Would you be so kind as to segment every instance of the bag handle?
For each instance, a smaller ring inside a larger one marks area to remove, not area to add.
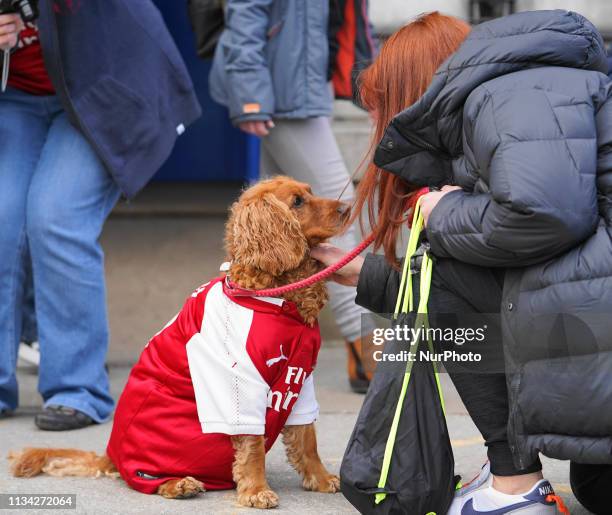
[[[412,276],[411,261],[418,247],[421,232],[424,227],[424,219],[421,208],[421,198],[419,198],[414,208],[413,223],[408,242],[394,315],[395,320],[400,313],[408,313],[414,310],[414,298],[412,288]],[[413,362],[409,360],[406,365],[403,381],[386,445],[378,484],[378,488],[384,489],[386,484],[401,414],[410,379]],[[428,319],[428,302],[430,293],[433,265],[433,261],[426,250],[422,259],[420,274],[421,273],[419,302],[415,326],[424,328],[426,335],[429,328]],[[432,363],[442,410],[445,417],[445,405],[437,368],[434,361]],[[375,504],[379,504],[386,499],[387,493],[383,491],[375,494]],[[420,331],[411,346],[417,350],[421,342],[421,333]],[[429,350],[433,352],[433,347],[430,340],[426,338]]]
[[[399,290],[394,313],[394,319],[396,319],[399,313],[405,313],[412,312],[414,308],[413,303],[414,301],[412,289],[412,275],[411,264],[412,258],[416,252],[418,245],[421,232],[424,226],[424,218],[421,211],[421,198],[419,198],[415,206],[413,216],[413,224],[410,233],[402,273]],[[425,261],[425,255],[423,261]]]

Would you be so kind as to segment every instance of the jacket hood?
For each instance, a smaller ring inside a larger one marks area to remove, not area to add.
[[[561,10],[518,13],[477,25],[456,52],[441,65],[428,89],[420,99],[393,119],[375,153],[374,160],[376,165],[403,178],[416,186],[438,186],[448,182],[452,174],[452,159],[462,154],[462,123],[463,105],[472,91],[483,83],[500,76],[525,69],[548,66],[568,67],[608,73],[608,66],[603,41],[597,29],[585,18],[577,13]]]

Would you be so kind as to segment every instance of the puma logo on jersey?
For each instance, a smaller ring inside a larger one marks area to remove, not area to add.
[[[284,355],[282,345],[280,345],[280,356],[267,360],[266,363],[267,367],[270,367],[279,362],[283,360],[288,360],[287,356]]]

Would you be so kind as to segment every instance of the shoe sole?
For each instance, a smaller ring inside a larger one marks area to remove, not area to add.
[[[94,425],[90,423],[83,425],[74,426],[70,426],[57,424],[52,424],[44,422],[39,421],[35,419],[35,424],[38,429],[45,431],[55,432],[68,431],[76,430],[81,429]]]

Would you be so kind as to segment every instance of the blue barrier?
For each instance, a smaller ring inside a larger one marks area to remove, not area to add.
[[[187,16],[186,0],[153,0],[161,12],[191,74],[203,111],[202,118],[190,127],[178,140],[173,153],[155,177],[156,181],[204,182],[209,181],[236,181],[253,182],[259,177],[259,142],[257,138],[245,134],[233,127],[229,121],[227,110],[213,101],[208,93],[208,75],[211,63],[199,59],[195,52],[194,40]]]

